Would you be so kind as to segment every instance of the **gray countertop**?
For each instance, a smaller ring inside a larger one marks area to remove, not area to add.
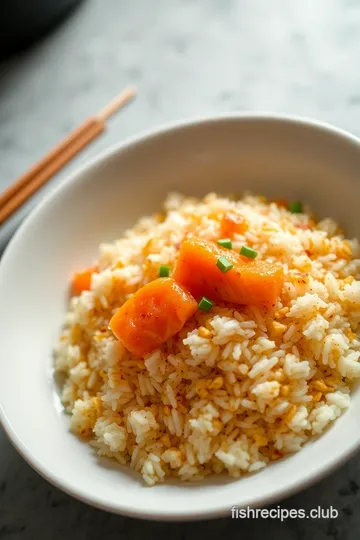
[[[59,28],[31,50],[0,66],[0,191],[9,185],[69,131],[102,106],[128,83],[137,84],[140,90],[138,99],[112,120],[108,131],[77,158],[11,220],[0,229],[0,248],[4,247],[8,239],[25,214],[44,194],[81,163],[111,144],[160,124],[188,117],[228,111],[276,111],[318,118],[360,135],[360,79],[359,72],[360,42],[360,0],[229,0],[87,0]],[[340,512],[336,520],[221,520],[176,525],[144,522],[112,515],[90,508],[55,489],[33,471],[15,451],[1,431],[0,436],[0,539],[73,540],[119,539],[168,536],[175,540],[205,536],[209,538],[259,538],[265,533],[280,540],[315,539],[354,540],[358,538],[360,523],[360,468],[357,457],[317,485],[283,502],[282,506],[288,508],[334,507]]]

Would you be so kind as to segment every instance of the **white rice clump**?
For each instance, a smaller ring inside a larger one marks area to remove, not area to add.
[[[261,469],[271,462],[300,449],[311,437],[319,435],[350,405],[350,387],[360,375],[360,342],[357,334],[360,318],[359,246],[356,240],[346,240],[336,223],[329,219],[317,223],[311,214],[292,214],[278,204],[265,202],[264,198],[248,196],[237,202],[210,194],[200,201],[171,194],[166,203],[166,213],[143,219],[115,243],[101,245],[98,263],[99,272],[93,275],[91,289],[72,299],[56,352],[56,369],[65,379],[62,398],[67,411],[71,414],[72,431],[91,442],[99,455],[112,457],[140,472],[148,486],[163,481],[166,476],[175,476],[183,480],[198,480],[209,474],[226,472],[234,477]],[[107,327],[111,316],[138,288],[158,277],[159,263],[174,266],[180,245],[186,234],[192,233],[206,239],[215,240],[221,238],[220,223],[226,211],[238,211],[248,222],[248,231],[234,236],[233,247],[236,251],[246,244],[259,252],[258,258],[283,264],[285,276],[283,291],[273,310],[222,304],[214,306],[210,313],[199,311],[188,322],[180,333],[144,358],[133,357],[115,338]]]

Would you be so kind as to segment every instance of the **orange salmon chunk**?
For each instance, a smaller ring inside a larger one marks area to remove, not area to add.
[[[261,306],[274,304],[282,289],[284,276],[282,267],[265,261],[252,260],[242,256],[234,251],[222,248],[218,244],[198,238],[189,238],[183,242],[173,275],[174,279],[186,287],[196,299],[205,296],[214,301],[220,301],[238,304]],[[224,273],[217,267],[217,262],[220,257],[226,258],[233,266],[230,271]]]
[[[91,266],[93,267],[86,268],[81,271],[74,273],[72,279],[71,290],[73,296],[79,296],[82,292],[86,290],[90,290],[91,285],[91,281],[93,273],[97,272],[97,266]]]
[[[123,304],[113,316],[110,321],[109,326],[115,335],[129,351],[136,355],[142,356],[152,351],[180,331],[186,322],[197,310],[197,303],[191,294],[171,278],[160,278],[151,282],[140,289]]]

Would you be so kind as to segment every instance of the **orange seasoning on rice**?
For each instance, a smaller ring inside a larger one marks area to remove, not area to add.
[[[225,213],[221,221],[221,226],[220,224],[221,231],[221,235],[225,237],[233,237],[234,234],[244,234],[248,229],[248,223],[246,219],[238,213],[233,211],[230,211]]]

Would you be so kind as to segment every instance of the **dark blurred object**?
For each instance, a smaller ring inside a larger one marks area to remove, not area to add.
[[[0,60],[25,48],[41,37],[55,26],[77,6],[83,0],[0,0]]]

